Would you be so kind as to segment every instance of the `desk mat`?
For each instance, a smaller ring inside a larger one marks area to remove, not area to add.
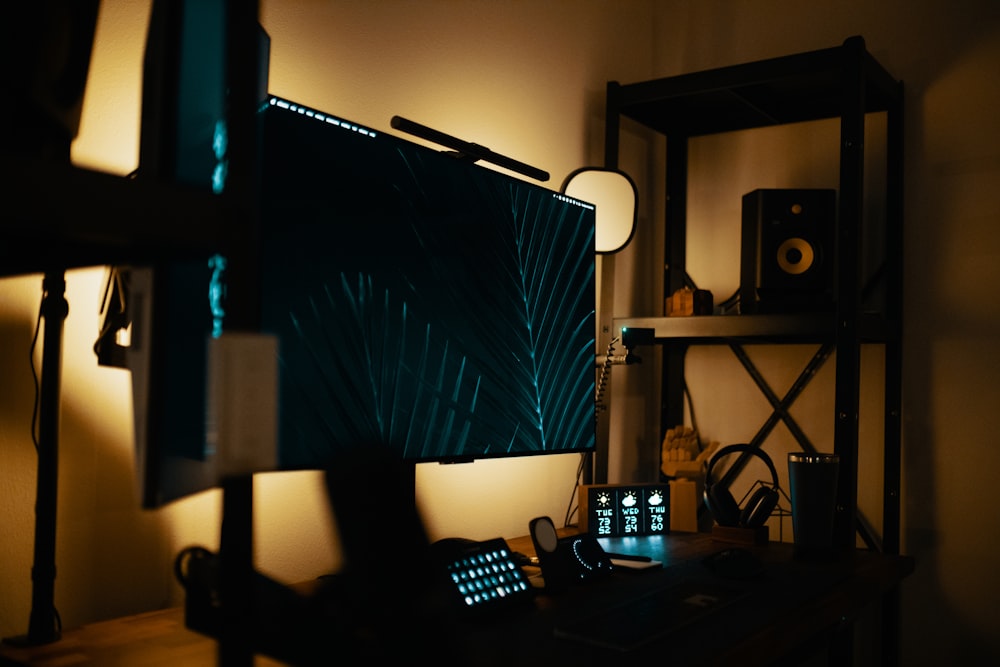
[[[621,651],[628,651],[664,637],[684,626],[716,612],[747,594],[746,589],[727,583],[709,580],[689,579],[642,595],[614,605],[578,620],[557,624],[554,630],[554,636]]]

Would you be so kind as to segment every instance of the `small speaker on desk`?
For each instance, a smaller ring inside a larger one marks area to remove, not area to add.
[[[741,313],[814,311],[832,308],[835,256],[836,191],[831,189],[758,189],[743,196],[740,298]]]

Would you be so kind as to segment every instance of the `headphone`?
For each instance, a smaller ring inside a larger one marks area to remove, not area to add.
[[[737,444],[725,447],[718,451],[709,462],[706,472],[704,498],[707,507],[720,526],[756,528],[764,524],[777,504],[779,499],[777,471],[770,457],[760,449],[746,444]],[[763,485],[752,494],[742,509],[726,487],[713,484],[711,476],[713,468],[720,459],[734,452],[745,452],[760,458],[767,466],[772,476],[773,487]]]

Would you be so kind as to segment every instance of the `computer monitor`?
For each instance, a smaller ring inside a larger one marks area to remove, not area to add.
[[[273,96],[260,109],[260,280],[261,332],[278,340],[278,425],[276,470],[323,469],[352,446],[387,446],[406,462],[455,462],[489,458],[593,451],[595,444],[595,207],[494,169]],[[126,267],[133,341],[129,364],[133,374],[136,439],[145,506],[157,506],[216,485],[218,480],[206,432],[207,341],[227,331],[221,295],[240,286],[226,284],[223,257],[206,257],[152,267]]]

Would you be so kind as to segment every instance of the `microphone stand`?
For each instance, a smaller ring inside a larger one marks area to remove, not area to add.
[[[58,471],[58,452],[60,409],[61,361],[63,327],[68,311],[68,304],[65,298],[65,272],[51,270],[44,274],[41,313],[44,324],[43,353],[38,420],[36,510],[35,524],[34,557],[32,571],[32,603],[27,634],[3,640],[12,644],[34,646],[51,643],[60,639],[61,629],[54,601],[56,566],[55,562]]]

